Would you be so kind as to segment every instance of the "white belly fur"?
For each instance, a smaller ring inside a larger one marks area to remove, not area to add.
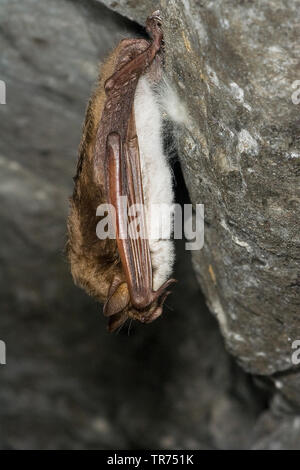
[[[156,96],[151,87],[146,77],[141,77],[137,86],[134,103],[136,126],[139,145],[143,186],[146,215],[146,223],[149,231],[150,223],[150,208],[152,204],[163,204],[172,205],[174,197],[173,192],[172,176],[167,157],[163,151],[162,121],[160,109]],[[153,289],[156,290],[171,276],[174,259],[174,244],[171,239],[172,229],[172,224],[170,224],[169,239],[155,238],[157,239],[150,238],[149,241],[153,272]]]

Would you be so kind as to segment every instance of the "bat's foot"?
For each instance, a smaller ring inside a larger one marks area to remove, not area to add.
[[[155,21],[157,21],[159,23],[159,27],[161,27],[162,23],[162,17],[161,12],[160,10],[156,10],[147,18],[146,22],[146,26],[147,28],[148,22]]]
[[[147,18],[146,25],[146,30],[148,33],[153,39],[154,43],[156,43],[159,51],[161,44],[163,40],[162,23],[161,12],[158,10],[154,12],[153,11],[152,15]]]

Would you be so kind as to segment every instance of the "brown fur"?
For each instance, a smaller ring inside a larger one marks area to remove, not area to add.
[[[139,309],[133,307],[130,296],[116,241],[112,239],[99,240],[96,233],[97,220],[96,211],[99,204],[108,203],[107,170],[107,136],[114,132],[118,134],[123,142],[127,134],[128,122],[132,109],[135,90],[139,76],[146,70],[153,61],[159,49],[162,37],[159,18],[155,15],[147,19],[148,32],[153,33],[153,43],[140,39],[121,41],[100,69],[100,75],[94,92],[88,104],[79,153],[74,190],[70,203],[70,211],[68,221],[68,235],[67,252],[74,282],[92,296],[105,303],[103,313],[109,317],[109,330],[114,330],[130,316],[144,322],[150,322],[162,313],[162,305],[168,293],[164,289],[175,280],[168,280],[156,293],[150,291],[152,302]]]
[[[73,194],[70,200],[70,210],[68,220],[68,232],[67,253],[70,263],[71,271],[75,284],[82,288],[90,295],[102,302],[106,301],[110,286],[114,278],[125,280],[115,240],[100,240],[96,234],[96,225],[99,220],[96,216],[96,210],[99,205],[107,202],[104,173],[106,169],[102,166],[95,174],[94,157],[97,133],[107,97],[104,87],[107,80],[119,69],[136,55],[138,51],[142,51],[150,45],[147,40],[131,40],[123,39],[101,66],[98,81],[94,91],[88,103],[82,137],[79,148],[79,154]]]
[[[122,46],[122,41],[101,67],[98,82],[94,92],[88,104],[82,138],[79,149],[79,156],[76,175],[74,179],[75,183],[73,195],[70,201],[70,212],[68,220],[68,229],[69,239],[67,245],[67,252],[71,267],[71,272],[75,283],[103,303],[107,297],[110,285],[116,273],[122,274],[121,266],[115,240],[99,240],[96,234],[97,217],[96,212],[98,205],[107,202],[104,178],[96,182],[93,167],[94,152],[96,137],[106,98],[104,87],[105,81],[114,73],[118,57]]]

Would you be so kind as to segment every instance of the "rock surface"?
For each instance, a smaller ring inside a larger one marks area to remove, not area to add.
[[[225,351],[217,324],[206,308],[193,273],[189,256],[178,245],[175,277],[181,280],[168,303],[170,310],[158,321],[147,327],[133,325],[122,330],[119,335],[108,335],[100,307],[73,285],[64,253],[68,197],[71,193],[83,118],[86,104],[97,75],[98,63],[121,37],[135,36],[140,30],[130,22],[109,11],[96,1],[44,0],[1,0],[0,5],[0,77],[7,85],[7,105],[0,105],[0,223],[1,295],[0,338],[7,343],[7,365],[0,365],[0,448],[53,449],[97,448],[101,449],[142,448],[249,448],[257,439],[251,431],[265,407],[268,393],[255,387],[250,376],[244,373]],[[180,180],[177,188],[180,201],[184,201]]]
[[[176,127],[177,148],[192,203],[205,203],[205,244],[202,250],[194,253],[194,266],[210,310],[216,315],[228,349],[245,369],[254,374],[270,376],[282,397],[297,411],[300,404],[299,369],[291,362],[293,342],[300,339],[300,303],[299,212],[300,208],[299,175],[300,168],[299,105],[299,60],[300,46],[298,34],[300,11],[298,1],[270,0],[266,2],[223,0],[201,2],[168,0],[136,2],[105,0],[104,4],[141,23],[151,10],[159,7],[163,12],[166,49],[166,74],[188,112],[190,120]],[[300,435],[296,425],[290,432],[296,437],[290,441],[292,446],[300,446]],[[284,424],[275,437],[285,434]]]

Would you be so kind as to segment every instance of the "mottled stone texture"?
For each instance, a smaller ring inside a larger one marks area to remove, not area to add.
[[[154,8],[158,7],[163,11],[166,48],[166,73],[188,111],[190,118],[186,125],[176,127],[177,148],[192,203],[205,203],[205,247],[199,252],[194,253],[193,263],[210,310],[217,316],[228,349],[245,369],[254,374],[271,376],[282,396],[297,410],[300,406],[299,370],[291,363],[292,343],[300,337],[300,286],[299,217],[300,199],[299,182],[300,164],[299,105],[292,102],[293,82],[300,79],[299,4],[296,0],[242,1],[228,0],[216,1],[162,0],[154,5],[152,1],[134,2],[109,0],[104,3],[133,19],[140,21]],[[297,436],[289,441],[291,446],[300,445],[299,421],[295,421],[290,432]],[[284,434],[285,424],[276,435]]]
[[[165,315],[151,325],[127,325],[117,336],[106,333],[106,322],[98,305],[73,284],[64,253],[68,199],[72,189],[82,125],[86,104],[97,76],[98,64],[120,38],[136,36],[140,30],[137,26],[106,9],[98,1],[40,0],[0,0],[0,78],[7,84],[7,105],[0,105],[0,313],[0,339],[7,342],[7,364],[0,367],[0,448],[102,449],[141,448],[248,448],[255,439],[251,431],[266,406],[266,394],[254,387],[251,376],[245,374],[225,351],[217,323],[206,307],[193,272],[189,255],[178,245],[175,275],[181,281],[168,300]]]
[[[296,230],[295,165],[297,161],[297,144],[293,138],[297,124],[297,106],[290,104],[291,84],[297,78],[292,59],[298,56],[294,37],[297,12],[282,7],[280,2],[242,2],[161,2],[165,17],[167,74],[190,114],[189,125],[176,128],[180,158],[192,200],[206,204],[206,246],[193,260],[211,309],[217,313],[228,347],[249,371],[270,376],[287,400],[274,396],[272,411],[266,410],[270,380],[261,379],[257,388],[251,376],[243,372],[226,352],[217,324],[206,308],[192,269],[189,255],[178,244],[175,277],[180,281],[169,300],[165,315],[151,326],[131,325],[116,335],[107,335],[100,306],[73,285],[64,253],[66,219],[85,107],[97,74],[98,64],[121,37],[135,37],[141,31],[136,25],[105,8],[97,0],[0,0],[0,80],[6,81],[7,105],[0,105],[0,338],[7,344],[7,364],[0,367],[0,448],[96,448],[103,449],[138,448],[299,448],[299,421],[294,411],[299,399],[299,374],[295,374],[289,364],[291,342],[300,336],[296,330],[296,242],[290,230]],[[142,24],[146,16],[160,4],[151,1],[109,2],[111,7]],[[177,186],[178,200],[185,201],[180,179]]]

